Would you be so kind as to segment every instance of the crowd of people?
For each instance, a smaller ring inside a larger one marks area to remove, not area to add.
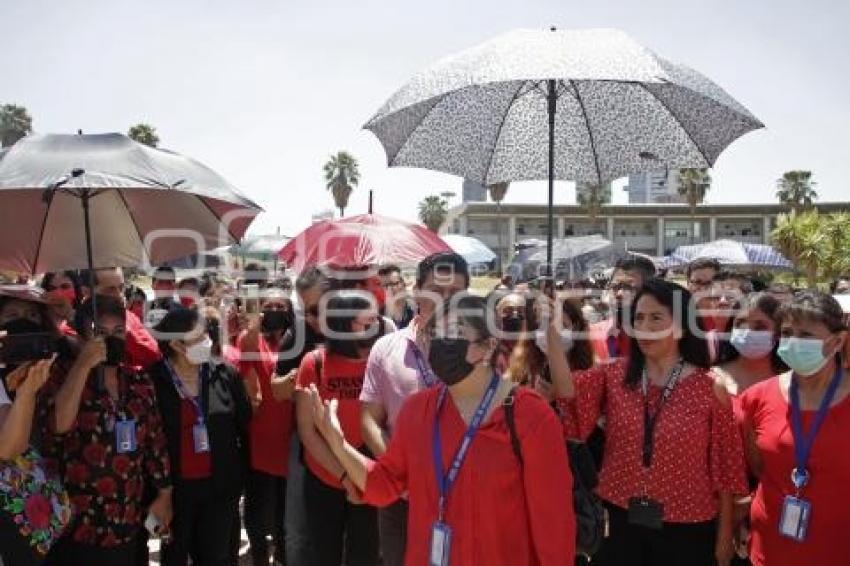
[[[167,566],[236,564],[243,524],[253,563],[322,566],[507,565],[833,565],[850,564],[850,546],[841,539],[850,511],[840,497],[850,483],[850,456],[842,441],[850,426],[850,316],[843,310],[850,277],[837,278],[828,293],[778,284],[765,286],[708,258],[688,265],[681,284],[638,255],[619,260],[606,280],[559,284],[545,277],[519,284],[506,277],[485,297],[471,293],[469,267],[460,255],[442,252],[421,260],[411,286],[398,266],[308,267],[293,281],[254,264],[235,280],[214,272],[179,280],[173,268],[161,267],[152,274],[152,296],[128,284],[121,268],[44,274],[38,285],[0,286],[0,555],[4,566],[37,564],[127,566],[148,564],[148,539],[161,539],[160,561]]]

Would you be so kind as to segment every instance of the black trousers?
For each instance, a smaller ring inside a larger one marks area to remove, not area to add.
[[[0,520],[0,565],[5,566],[36,566],[40,564],[44,561],[44,557],[38,554],[29,544],[29,542],[20,535],[17,527],[12,521],[4,516]]]
[[[376,508],[366,505],[355,505],[348,502],[345,491],[330,487],[315,476],[307,468],[304,480],[304,496],[307,512],[307,524],[313,549],[314,566],[376,566],[379,562],[377,514]]]
[[[604,566],[714,566],[716,562],[714,555],[717,529],[715,521],[695,523],[664,523],[662,530],[656,530],[629,524],[627,510],[615,505],[605,502],[610,517],[610,534],[599,551],[593,558],[593,564]]]
[[[135,541],[118,546],[108,548],[74,542],[70,537],[62,537],[51,550],[44,564],[50,566],[148,566],[139,564],[137,560],[138,549]]]
[[[378,509],[378,520],[382,566],[403,566],[406,548],[407,536],[408,508],[408,500],[400,499],[389,506]]]
[[[250,550],[254,566],[267,566],[269,562],[269,548],[267,537],[271,535],[275,549],[275,560],[285,565],[285,531],[284,526],[286,502],[286,478],[269,474],[252,469],[247,480],[245,491],[244,519],[245,527],[250,544]]]
[[[186,566],[190,557],[194,566],[231,566],[232,534],[234,522],[238,521],[238,497],[225,495],[215,492],[209,479],[183,480],[176,483],[173,490],[174,517],[172,522],[170,539],[161,552],[163,566]]]

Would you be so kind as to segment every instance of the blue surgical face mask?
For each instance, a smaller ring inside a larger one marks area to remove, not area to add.
[[[768,356],[774,347],[774,333],[770,331],[764,331],[741,328],[734,328],[731,334],[730,343],[739,353],[743,357],[749,359],[758,359]]]
[[[824,340],[819,339],[788,337],[783,337],[776,352],[782,361],[798,375],[803,376],[810,376],[816,373],[825,366],[830,357],[823,355]]]

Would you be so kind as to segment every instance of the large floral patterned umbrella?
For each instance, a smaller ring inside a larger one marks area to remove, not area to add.
[[[390,166],[420,167],[451,173],[488,185],[500,182],[549,179],[549,227],[547,264],[551,264],[553,185],[555,179],[601,184],[632,173],[669,168],[710,168],[724,148],[740,136],[764,125],[716,84],[695,71],[657,56],[622,32],[608,29],[561,31],[516,30],[438,62],[416,76],[388,100],[365,126],[382,142]]]

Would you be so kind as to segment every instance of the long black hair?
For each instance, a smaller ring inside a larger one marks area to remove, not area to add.
[[[707,341],[693,332],[696,327],[696,308],[690,292],[678,284],[658,279],[650,279],[644,283],[632,302],[630,310],[630,318],[626,330],[630,337],[630,352],[625,380],[627,386],[635,388],[640,385],[645,364],[645,358],[634,335],[633,325],[638,304],[643,296],[651,296],[671,313],[674,324],[681,328],[682,335],[678,342],[678,348],[681,356],[684,361],[698,367],[706,368],[710,367],[710,357]]]

